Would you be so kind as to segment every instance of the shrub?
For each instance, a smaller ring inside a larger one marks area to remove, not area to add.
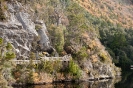
[[[62,67],[62,65],[60,61],[56,60],[57,61],[43,61],[38,65],[36,69],[42,72],[45,72],[51,74],[57,72],[59,72]]]
[[[105,63],[105,62],[109,61],[109,60],[108,56],[103,53],[100,53],[99,56],[101,61]]]
[[[6,48],[7,50],[11,50],[13,48],[11,43],[7,43]]]
[[[38,30],[42,29],[42,26],[38,24],[36,24],[35,27],[36,30]]]
[[[5,59],[10,60],[10,59],[14,59],[16,56],[14,52],[7,52],[5,58]]]
[[[79,66],[72,60],[69,62],[69,65],[67,69],[66,70],[67,73],[71,74],[74,78],[78,79],[81,75],[81,70]]]
[[[1,37],[0,39],[0,45],[4,44],[3,43],[3,39]]]
[[[51,25],[49,32],[51,35],[51,37],[52,43],[55,48],[60,55],[63,50],[64,46],[64,30],[65,30],[64,26],[58,25],[60,26]]]
[[[2,21],[6,20],[6,17],[4,12],[5,12],[6,9],[7,11],[7,3],[6,5],[5,1],[11,1],[9,0],[0,0],[0,20]]]
[[[82,60],[86,58],[87,58],[88,55],[85,47],[83,47],[80,49],[81,50],[77,52],[76,56],[78,59],[79,61],[79,59]]]
[[[0,20],[2,21],[6,19],[4,12],[0,6]]]

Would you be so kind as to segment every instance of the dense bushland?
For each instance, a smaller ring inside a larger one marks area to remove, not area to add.
[[[133,29],[131,28],[125,28],[118,24],[116,25],[113,24],[107,20],[105,20],[98,18],[88,15],[87,16],[87,17],[89,21],[93,25],[94,29],[98,32],[99,35],[98,36],[103,45],[104,45],[112,57],[113,58],[113,62],[117,65],[122,67],[123,68],[127,68],[125,67],[129,68],[130,65],[133,64],[133,59],[131,58],[133,58],[132,54],[133,48],[132,49],[133,45]]]

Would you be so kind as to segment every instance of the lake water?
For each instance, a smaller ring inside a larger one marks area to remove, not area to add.
[[[133,88],[133,70],[129,70],[131,71],[127,71],[122,73],[123,75],[122,76],[122,80],[119,82],[115,84],[115,88]]]
[[[59,83],[53,84],[39,85],[24,87],[13,87],[16,88],[133,88],[133,70],[125,72],[123,72],[122,77],[121,79],[121,77],[117,77],[116,79],[107,80],[97,81],[86,82],[74,83],[68,83],[70,82],[66,83]]]

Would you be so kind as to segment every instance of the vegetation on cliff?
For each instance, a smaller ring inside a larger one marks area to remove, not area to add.
[[[6,44],[4,40],[1,38],[0,39],[0,86],[4,88],[9,88],[8,84],[9,85],[11,86],[12,83],[15,82],[15,81],[12,76],[11,72],[14,66],[10,61],[10,60],[15,58],[16,57],[14,51],[13,53],[13,48],[11,44],[9,43]]]
[[[116,70],[114,71],[113,71],[116,67],[112,65],[111,57],[107,53],[104,49],[100,42],[97,38],[99,31],[97,26],[92,23],[98,19],[98,18],[95,17],[88,13],[86,10],[76,3],[72,1],[66,0],[67,1],[57,0],[50,0],[46,2],[45,3],[46,9],[44,10],[47,14],[40,15],[41,11],[42,12],[41,8],[43,8],[43,6],[38,7],[39,4],[36,2],[34,5],[37,11],[37,15],[38,15],[40,19],[46,18],[48,19],[44,19],[45,22],[48,29],[53,46],[57,51],[59,54],[60,55],[71,54],[73,59],[82,71],[81,72],[82,76],[83,74],[83,72],[87,71],[86,72],[85,74],[89,75],[92,74],[91,76],[97,75],[98,78],[98,73],[100,76],[100,74],[97,70],[99,69],[94,69],[90,67],[85,66],[84,61],[92,63],[90,65],[93,63],[94,68],[97,65],[102,66],[103,64],[108,65],[106,64],[111,65],[112,69],[112,73],[113,75],[116,74]],[[108,22],[111,24],[109,21]],[[109,69],[111,68],[106,68]]]
[[[109,20],[111,23],[115,24],[119,24],[125,27],[132,27],[133,21],[132,22],[133,17],[132,15],[133,11],[132,0],[116,0],[118,1],[114,0],[72,0],[75,1],[78,3],[88,11],[88,12],[96,17],[101,18],[105,20]]]
[[[133,28],[132,23],[132,15],[131,15],[133,11],[132,10],[132,0],[118,0],[120,1],[110,0],[111,1],[107,0],[73,0],[76,1],[78,3],[89,12],[89,16],[87,15],[86,15],[89,22],[98,33],[99,38],[102,43],[106,48],[110,54],[113,58],[113,62],[117,65],[123,68],[130,68],[130,65],[133,64],[132,55],[132,45],[133,47],[132,41],[133,37],[132,34]]]
[[[98,78],[101,76],[115,77],[115,75],[119,75],[120,71],[120,69],[116,67],[115,66],[112,62],[112,56],[115,63],[119,63],[118,62],[118,60],[114,58],[122,56],[121,57],[121,62],[119,58],[119,62],[122,63],[126,63],[130,62],[130,61],[124,50],[128,47],[125,46],[129,43],[132,44],[132,34],[129,35],[131,36],[127,36],[126,32],[130,32],[126,30],[123,30],[121,26],[112,24],[109,20],[106,20],[98,18],[89,13],[83,8],[80,5],[73,1],[67,0],[32,0],[34,1],[28,0],[17,0],[22,3],[22,6],[28,6],[25,8],[29,8],[27,12],[31,15],[32,22],[41,19],[46,23],[46,26],[48,30],[49,34],[47,33],[48,34],[51,40],[52,47],[56,50],[49,56],[55,56],[55,52],[56,52],[60,55],[58,56],[63,56],[69,54],[73,55],[70,62],[50,61],[44,61],[40,59],[42,58],[37,58],[42,62],[39,64],[33,64],[33,59],[35,59],[37,54],[37,46],[39,46],[38,41],[40,38],[40,36],[36,36],[36,41],[33,41],[33,45],[30,53],[28,59],[30,60],[30,64],[21,64],[16,66],[12,71],[12,73],[17,83],[30,83],[47,82],[67,80],[85,80]],[[3,61],[7,59],[9,59],[7,61],[15,57],[15,53],[7,52],[5,57]],[[37,24],[35,26],[35,31],[41,30],[43,25]],[[7,43],[6,49],[10,51],[11,47],[11,43]],[[129,42],[126,41],[127,38],[131,38]],[[102,46],[101,41],[106,47]],[[109,56],[108,52],[105,50],[108,50],[110,54]],[[40,55],[40,53],[42,52],[38,51]],[[23,9],[21,6],[21,10]],[[128,57],[132,57],[131,55]],[[100,38],[101,42],[99,40]],[[43,56],[42,53],[41,56]]]
[[[123,27],[123,26],[118,24],[116,25],[107,20],[103,20],[103,19],[92,16],[88,16],[87,14],[87,19],[89,19],[90,24],[93,25],[94,29],[97,31],[99,39],[100,39],[101,43],[105,46],[107,51],[109,52],[113,59],[113,62],[117,65],[123,68],[123,69],[125,68],[129,68],[131,64],[133,64],[132,56],[131,52],[132,54],[132,45],[133,47],[132,40],[133,39],[132,32],[133,31],[132,27],[128,28]]]

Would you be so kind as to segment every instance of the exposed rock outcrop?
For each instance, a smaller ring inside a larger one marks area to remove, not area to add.
[[[70,29],[72,30],[67,29],[67,33],[69,30],[71,34],[70,33],[69,39],[66,39],[69,44],[65,46],[64,42],[66,43],[64,39],[62,44],[63,48],[67,48],[61,51],[63,52],[63,51],[68,54],[72,54],[73,59],[74,59],[71,67],[70,67],[68,62],[66,67],[67,69],[66,73],[60,72],[56,73],[54,68],[53,66],[53,71],[45,72],[37,72],[39,73],[33,72],[33,73],[35,77],[34,81],[37,82],[49,82],[61,80],[65,81],[70,80],[76,79],[75,75],[77,75],[77,72],[81,73],[81,77],[78,79],[85,81],[106,78],[112,78],[116,76],[116,75],[120,75],[120,69],[115,66],[112,62],[112,58],[111,57],[105,49],[105,48],[101,43],[97,37],[95,36],[94,32],[85,32],[83,28],[84,32],[80,33],[82,30],[75,25],[75,26]],[[0,22],[0,37],[4,39],[7,42],[11,42],[14,48],[16,53],[17,59],[25,59],[29,57],[29,53],[33,50],[34,52],[39,51],[47,51],[48,53],[52,53],[54,49],[52,47],[48,36],[48,32],[46,26],[44,22],[40,20],[36,20],[34,23],[32,17],[29,16],[32,14],[28,14],[28,7],[24,8],[21,3],[20,3],[16,1],[11,1],[13,2],[6,4],[8,5],[8,9],[6,13],[7,18],[10,18],[5,22]],[[65,34],[67,35],[66,31],[67,27],[59,22],[59,24],[55,26],[55,28],[61,25],[60,29],[64,31],[63,32],[57,37],[57,34],[52,36],[57,38],[61,37],[66,37]],[[27,75],[23,74],[21,78],[23,78],[23,76],[27,77],[30,75]],[[73,23],[78,21],[77,18]],[[38,37],[37,41],[35,41],[35,37],[36,38]],[[44,64],[43,63],[43,67],[41,64],[41,68],[43,68]],[[72,13],[72,17],[75,16]],[[65,26],[65,29],[61,28]],[[65,66],[62,66],[64,70]],[[35,42],[34,45],[33,47],[33,42]],[[58,42],[62,41],[60,39]],[[78,36],[77,40],[75,37],[77,37]],[[70,68],[68,70],[67,66],[68,67]],[[63,69],[59,68],[60,69],[59,71]],[[83,27],[84,29],[84,25],[82,25]],[[50,68],[51,64],[48,68]],[[47,79],[51,79],[49,80],[45,80]],[[52,22],[50,25],[53,24]],[[80,37],[78,35],[79,33]],[[75,34],[77,35],[73,35],[74,34]],[[73,36],[71,37],[72,34]],[[60,45],[59,43],[58,46]],[[24,81],[25,77],[23,80]]]
[[[16,1],[12,1],[12,2],[7,4],[8,8],[7,12],[6,13],[7,18],[10,18],[5,22],[0,22],[0,37],[4,39],[7,42],[11,42],[15,49],[16,54],[17,58],[22,59],[28,58],[29,53],[33,47],[31,46],[33,45],[31,45],[34,40],[34,37],[36,37],[40,35],[41,39],[40,37],[39,43],[40,41],[40,46],[42,46],[41,49],[46,51],[46,50],[51,48],[49,39],[47,35],[47,30],[45,24],[42,22],[41,21],[42,28],[38,31],[35,30],[35,23],[31,20],[30,16],[31,15],[25,12],[27,11],[24,11],[28,9],[24,9],[25,8],[21,5],[22,4]]]

